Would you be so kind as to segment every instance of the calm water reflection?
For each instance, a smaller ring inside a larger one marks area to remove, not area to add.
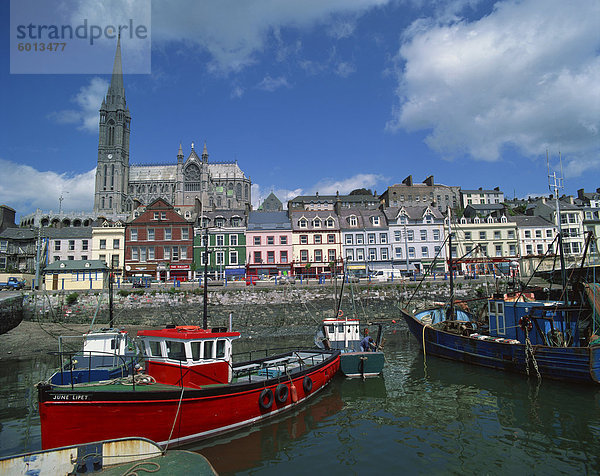
[[[386,355],[388,360],[383,377],[366,381],[337,379],[309,404],[286,416],[191,448],[207,456],[220,474],[308,474],[312,472],[339,474],[389,473],[426,474],[600,474],[600,387],[574,387],[556,382],[527,380],[522,377],[441,360],[431,357],[425,362],[417,343],[402,327],[387,332]],[[39,422],[33,385],[50,371],[51,361],[41,356],[30,361],[0,362],[0,454],[5,455],[40,447]]]

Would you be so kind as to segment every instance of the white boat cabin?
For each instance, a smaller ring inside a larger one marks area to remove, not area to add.
[[[362,338],[360,330],[360,324],[358,319],[351,319],[329,318],[323,320],[323,328],[324,338],[329,341],[330,349],[341,350],[349,350],[360,351],[360,342]]]

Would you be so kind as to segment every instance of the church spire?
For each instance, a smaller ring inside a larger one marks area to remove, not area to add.
[[[208,162],[208,158],[209,154],[208,155],[206,143],[205,141],[204,144],[202,155],[202,161],[204,162]]]
[[[108,91],[112,91],[113,95],[120,97],[124,99],[125,96],[124,89],[121,53],[120,39],[120,35],[119,33],[117,44],[113,68],[110,86]]]

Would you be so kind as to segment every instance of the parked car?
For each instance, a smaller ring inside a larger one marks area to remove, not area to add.
[[[14,277],[9,277],[7,281],[5,282],[0,282],[0,289],[15,290],[19,290],[25,287],[26,283],[26,281],[19,281],[18,278]]]
[[[280,276],[278,282],[280,284],[295,284],[296,281],[294,276]]]

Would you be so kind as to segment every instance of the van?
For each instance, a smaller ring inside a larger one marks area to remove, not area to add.
[[[381,269],[375,271],[371,278],[373,280],[382,282],[386,282],[402,278],[400,270],[388,269]]]

